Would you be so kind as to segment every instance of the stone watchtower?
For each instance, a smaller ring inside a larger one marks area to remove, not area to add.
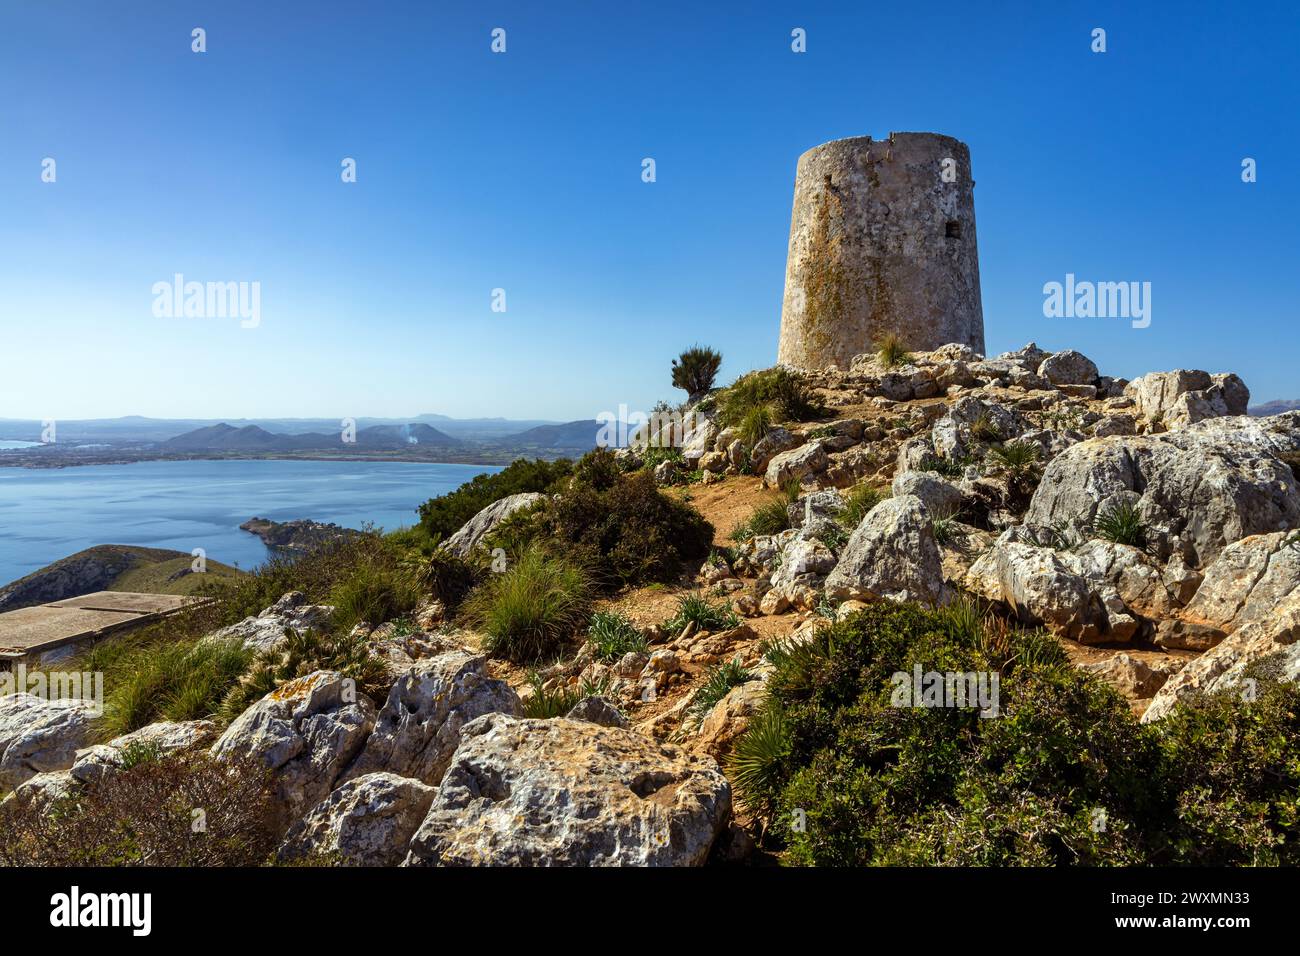
[[[970,159],[968,146],[951,137],[930,133],[891,133],[886,141],[860,137],[832,141],[805,152],[798,160],[777,362],[809,370],[834,365],[847,369],[854,355],[875,351],[875,343],[884,333],[895,332],[908,350],[929,350],[951,342],[966,344],[983,354],[984,337]]]

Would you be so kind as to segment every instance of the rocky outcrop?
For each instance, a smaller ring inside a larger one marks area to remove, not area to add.
[[[293,591],[285,594],[278,601],[255,616],[251,616],[212,633],[207,639],[214,640],[239,639],[245,646],[258,651],[270,651],[285,642],[287,630],[302,632],[313,629],[324,630],[328,627],[335,610],[333,606],[309,604],[303,592]]]
[[[374,703],[357,691],[353,682],[335,671],[319,671],[286,683],[256,703],[235,719],[211,749],[218,758],[235,757],[259,762],[272,772],[275,790],[287,822],[298,817],[330,793],[339,778],[356,756],[375,724]]]
[[[514,512],[531,507],[545,499],[545,495],[539,493],[527,492],[504,497],[485,507],[466,523],[445,542],[444,546],[448,552],[458,557],[467,557],[507,517]]]
[[[944,604],[952,595],[942,578],[942,561],[931,525],[931,516],[919,498],[908,495],[883,500],[869,512],[854,531],[825,583],[826,594],[833,600],[847,599],[913,601],[928,604]]]
[[[359,536],[361,532],[334,524],[302,519],[285,522],[276,522],[266,518],[254,517],[243,523],[238,527],[259,537],[268,548],[279,551],[306,553],[348,538]]]
[[[0,695],[0,791],[10,790],[38,774],[66,770],[71,767],[78,750],[87,746],[91,735],[91,722],[98,714],[92,702],[78,699],[49,700],[26,693]]]
[[[567,719],[524,720],[493,713],[470,723],[428,813],[412,841],[407,865],[641,866],[696,866],[702,864],[730,816],[731,789],[714,761],[647,738],[635,732]]]
[[[1290,595],[1300,590],[1300,532],[1280,532],[1272,534],[1247,537],[1228,546],[1206,570],[1203,582],[1180,617],[1185,622],[1230,632],[1246,624],[1266,618]]]
[[[463,726],[481,715],[498,712],[516,716],[521,711],[519,698],[506,682],[489,678],[486,657],[459,650],[416,662],[397,679],[376,718],[372,732],[345,775],[346,780],[382,770],[429,784],[438,784],[458,744]]]
[[[280,862],[288,862],[315,857],[350,866],[396,866],[405,858],[410,840],[427,813],[437,791],[420,781],[385,772],[364,775],[344,783],[291,827],[277,853]]]
[[[1205,653],[1191,661],[1163,685],[1141,718],[1144,723],[1161,719],[1173,712],[1180,702],[1198,695],[1228,692],[1250,695],[1256,688],[1246,682],[1255,669],[1260,677],[1290,681],[1300,680],[1300,593],[1291,593],[1266,617],[1244,625]]]
[[[1101,637],[1100,614],[1094,603],[1087,582],[1054,550],[1021,541],[1014,529],[1003,533],[989,550],[976,561],[968,574],[967,583],[971,591],[991,601],[1006,603],[1027,623],[1045,625],[1055,632],[1080,641],[1094,641]]]
[[[826,468],[828,461],[826,453],[820,442],[814,441],[789,451],[778,454],[769,461],[765,473],[765,480],[770,487],[782,488],[791,482],[798,482],[802,483],[811,479]]]
[[[1024,520],[1031,528],[1044,529],[1061,524],[1086,524],[1122,505],[1136,507],[1156,557],[1163,560],[1178,552],[1197,568],[1210,563],[1229,544],[1246,536],[1300,527],[1300,491],[1291,468],[1249,437],[1240,439],[1214,431],[1187,430],[1154,436],[1093,438],[1073,446],[1048,463]]]
[[[1233,374],[1211,375],[1205,371],[1180,369],[1175,371],[1150,373],[1130,382],[1124,393],[1133,400],[1138,411],[1148,419],[1170,429],[1180,428],[1213,417],[1246,415],[1249,402],[1249,391],[1240,378]]]

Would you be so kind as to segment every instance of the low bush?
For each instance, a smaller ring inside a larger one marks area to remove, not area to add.
[[[136,762],[90,786],[85,792],[40,809],[10,801],[0,806],[0,865],[78,867],[158,866],[179,867],[214,866],[254,866],[266,863],[276,843],[275,810],[267,769],[250,762],[218,760],[201,749]]]
[[[684,560],[702,560],[709,552],[714,529],[691,505],[661,492],[649,472],[624,473],[611,452],[601,448],[583,457],[553,500],[534,511],[514,515],[504,521],[488,543],[495,544],[508,535],[515,542],[542,549],[586,571],[594,583],[606,589],[672,580],[680,573]]]
[[[1076,865],[1294,863],[1300,855],[1300,806],[1295,797],[1300,769],[1300,688],[1266,681],[1255,703],[1234,694],[1213,698],[1154,725],[1141,725],[1112,686],[1073,667],[1054,638],[997,624],[969,601],[945,610],[881,603],[817,631],[810,642],[769,646],[769,699],[733,752],[731,775],[743,803],[772,823],[771,836],[784,844],[786,862],[821,865]],[[982,717],[974,706],[915,706],[899,696],[898,674],[909,687],[915,665],[926,673],[999,675],[996,716]]]
[[[1120,502],[1095,518],[1091,527],[1098,537],[1113,542],[1143,549],[1146,545],[1146,532],[1138,508],[1130,502]]]
[[[429,536],[446,538],[458,531],[464,523],[493,502],[514,494],[530,492],[549,492],[571,473],[573,463],[566,459],[549,462],[540,460],[518,459],[498,473],[480,475],[449,493],[427,501],[419,507],[420,525]]]
[[[535,547],[525,552],[502,573],[494,574],[470,596],[464,606],[465,614],[484,632],[484,647],[490,655],[524,663],[555,656],[589,619],[592,590],[590,578],[583,569],[562,558],[550,556]]]

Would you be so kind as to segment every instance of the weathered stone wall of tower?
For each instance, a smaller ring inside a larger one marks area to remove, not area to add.
[[[805,152],[798,161],[777,361],[803,368],[848,367],[853,356],[872,350],[883,333],[895,332],[909,350],[928,350],[954,341],[985,351],[970,156],[966,145],[951,137],[929,133],[892,133],[886,141],[862,137],[832,141]]]

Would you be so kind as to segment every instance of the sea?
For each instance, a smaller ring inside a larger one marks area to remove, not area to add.
[[[498,466],[397,462],[282,460],[186,460],[39,469],[0,466],[0,586],[83,549],[98,544],[126,544],[172,549],[189,554],[202,547],[208,559],[250,570],[267,560],[268,550],[257,537],[238,526],[254,516],[278,520],[308,519],[356,528],[369,524],[389,531],[418,523],[417,507],[425,500],[449,492],[479,474],[500,471]]]

